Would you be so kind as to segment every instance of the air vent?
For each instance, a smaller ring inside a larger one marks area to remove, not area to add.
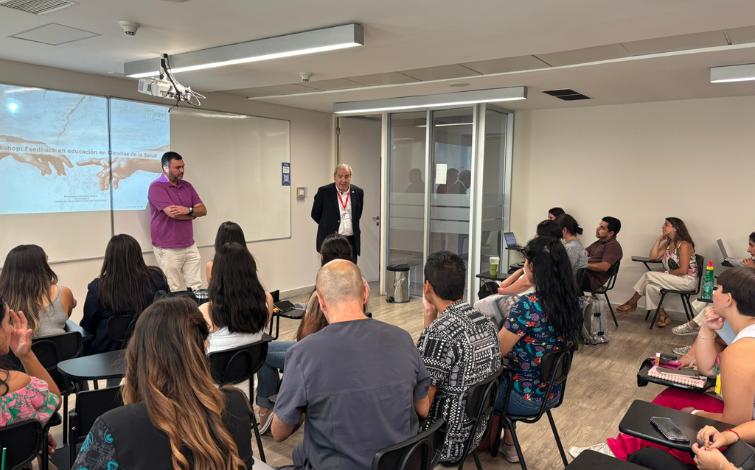
[[[6,7],[21,11],[38,15],[42,15],[63,9],[77,4],[76,2],[64,0],[0,0],[0,6]]]
[[[544,93],[550,95],[565,101],[571,101],[591,99],[591,98],[576,91],[571,89],[561,89],[557,90],[542,91]]]

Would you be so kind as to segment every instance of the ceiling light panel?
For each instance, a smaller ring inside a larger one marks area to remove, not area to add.
[[[246,42],[179,54],[170,56],[171,72],[177,73],[253,62],[344,49],[364,45],[364,28],[356,23],[341,26]],[[137,78],[149,77],[159,75],[160,58],[124,63],[124,71],[126,76]]]
[[[755,64],[747,64],[743,65],[716,67],[711,68],[710,78],[711,83],[727,83],[734,82],[751,81],[755,80]]]

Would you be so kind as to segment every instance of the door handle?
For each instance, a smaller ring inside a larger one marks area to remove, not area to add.
[[[372,217],[372,219],[376,224],[376,226],[379,226],[380,224],[380,216],[375,216],[377,217]]]

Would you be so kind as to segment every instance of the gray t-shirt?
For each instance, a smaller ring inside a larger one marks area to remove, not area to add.
[[[572,267],[574,277],[576,282],[581,281],[575,277],[577,277],[578,270],[587,268],[588,262],[588,257],[585,249],[578,239],[567,241],[564,246],[566,250]]]
[[[280,421],[293,426],[301,420],[302,413],[306,413],[303,442],[293,451],[293,469],[370,469],[374,455],[378,450],[401,442],[417,434],[419,424],[412,400],[427,397],[430,378],[418,351],[408,333],[398,327],[370,319],[335,323],[293,345],[286,354],[286,369],[274,412]]]

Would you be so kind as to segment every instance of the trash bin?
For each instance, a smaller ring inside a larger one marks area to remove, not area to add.
[[[391,265],[387,266],[387,270],[392,274],[388,279],[387,292],[387,302],[396,303],[402,303],[409,302],[409,287],[410,267],[406,264],[401,264],[397,265]]]

